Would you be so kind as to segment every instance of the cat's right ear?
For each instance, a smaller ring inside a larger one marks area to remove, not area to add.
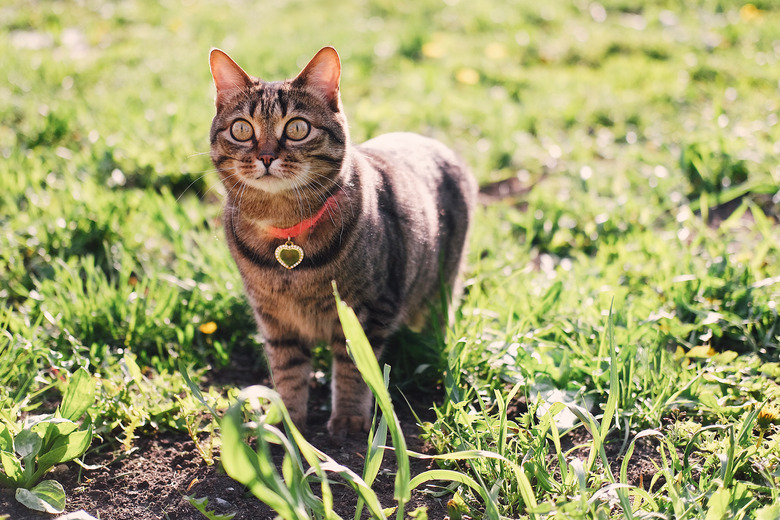
[[[314,56],[303,70],[292,80],[294,85],[307,87],[313,90],[330,103],[334,110],[339,110],[339,86],[341,71],[341,65],[339,56],[336,50],[332,46],[328,46],[323,48]]]
[[[210,51],[209,61],[211,73],[217,90],[216,102],[217,108],[223,106],[227,100],[231,98],[238,92],[244,91],[251,87],[253,83],[249,75],[224,52],[215,48]]]

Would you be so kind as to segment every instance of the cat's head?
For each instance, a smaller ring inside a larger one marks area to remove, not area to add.
[[[348,130],[339,95],[340,61],[337,52],[331,47],[322,48],[294,79],[278,82],[265,82],[249,75],[221,50],[213,49],[210,54],[210,67],[217,91],[216,102],[217,112],[211,127],[211,157],[230,193],[236,186],[246,186],[270,194],[313,190],[319,193],[330,192],[340,171],[348,140]]]

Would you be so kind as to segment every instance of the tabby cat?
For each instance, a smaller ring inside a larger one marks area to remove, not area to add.
[[[453,289],[464,255],[463,251],[476,197],[476,182],[455,153],[437,141],[410,133],[385,134],[358,146],[351,144],[339,92],[341,65],[336,50],[325,46],[292,81],[266,82],[248,75],[225,53],[215,48],[210,55],[210,68],[216,87],[216,114],[211,129],[211,158],[227,191],[223,217],[227,242],[241,274],[265,347],[274,382],[296,425],[305,426],[310,375],[310,352],[315,343],[327,341],[332,349],[332,411],[327,428],[336,437],[369,429],[372,396],[348,355],[333,296],[332,281],[336,281],[341,298],[355,310],[378,357],[388,336],[403,324],[420,320],[445,285]]]

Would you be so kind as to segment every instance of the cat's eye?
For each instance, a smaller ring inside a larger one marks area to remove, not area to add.
[[[240,141],[246,141],[252,138],[254,134],[253,128],[247,121],[242,119],[238,119],[232,123],[230,129],[231,135],[235,140]]]
[[[307,137],[310,131],[310,124],[305,120],[300,118],[296,118],[289,121],[285,127],[285,134],[287,138],[295,141],[299,141]]]

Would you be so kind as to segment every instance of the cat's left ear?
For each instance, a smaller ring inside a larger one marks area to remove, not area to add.
[[[337,52],[333,47],[328,46],[321,49],[309,62],[293,81],[293,85],[305,87],[315,91],[327,100],[336,109],[338,108],[339,92],[339,85],[341,70],[341,65],[339,56]]]

